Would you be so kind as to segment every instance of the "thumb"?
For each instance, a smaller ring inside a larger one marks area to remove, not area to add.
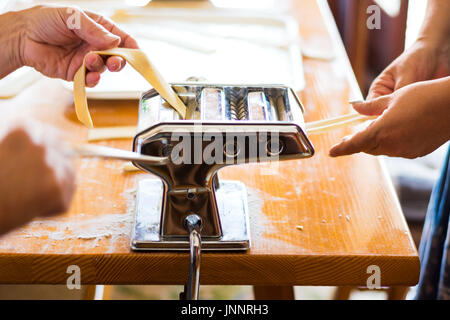
[[[359,113],[361,114],[370,116],[375,115],[380,115],[388,106],[391,96],[389,95],[384,95],[386,96],[381,96],[372,100],[367,101],[363,102],[358,102],[352,103],[353,108]]]
[[[101,49],[108,49],[113,48],[119,46],[121,40],[119,36],[113,34],[107,30],[101,25],[97,23],[84,13],[85,12],[80,11],[80,27],[73,30],[76,35],[80,38],[85,41],[92,46]]]
[[[372,124],[365,128],[365,129],[354,134],[353,136],[344,138],[341,142],[335,145],[329,150],[329,154],[331,157],[335,157],[354,154],[355,153],[364,152],[372,154],[375,154],[374,150],[377,147],[375,138],[376,134],[376,130]]]

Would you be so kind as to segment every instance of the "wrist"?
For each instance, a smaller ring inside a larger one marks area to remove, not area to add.
[[[420,35],[418,39],[416,41],[416,45],[427,49],[435,52],[437,56],[443,57],[447,57],[450,53],[450,38],[448,37],[435,36],[425,35]]]
[[[450,38],[447,36],[442,35],[444,34],[440,34],[420,33],[416,41],[417,42],[426,44],[429,47],[436,49],[448,48],[450,45]]]
[[[0,78],[3,77],[24,65],[22,57],[23,49],[23,42],[25,30],[25,21],[21,16],[21,11],[17,12],[10,12],[0,15],[0,25],[2,25],[2,32],[0,35],[0,56],[3,64],[0,68]]]
[[[450,76],[430,81],[430,85],[432,89],[430,93],[431,97],[435,100],[431,103],[435,105],[435,106],[441,110],[441,113],[442,119],[447,119],[447,124],[450,120],[449,104],[450,98]],[[450,130],[448,133],[450,134]],[[450,139],[450,135],[448,138]]]
[[[448,124],[450,120],[449,104],[450,98],[450,76],[446,77],[417,83],[420,94],[425,100],[427,108],[423,111],[432,118],[434,128],[437,129],[445,140],[444,142],[450,140],[450,128]],[[427,118],[425,114],[421,116]]]
[[[429,0],[426,13],[424,22],[421,28],[419,35],[419,39],[423,38],[448,45],[449,41],[450,31],[450,21],[448,18],[448,13],[450,9],[450,2],[447,0]]]

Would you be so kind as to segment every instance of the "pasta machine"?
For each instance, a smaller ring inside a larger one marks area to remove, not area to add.
[[[191,250],[191,272],[186,294],[191,298],[198,294],[198,270],[201,250],[247,250],[251,247],[246,188],[243,182],[220,180],[217,175],[218,170],[226,166],[256,162],[275,161],[311,157],[315,151],[305,132],[302,104],[291,88],[280,85],[239,85],[205,84],[194,82],[172,84],[173,88],[188,108],[186,119],[181,119],[176,111],[166,104],[154,89],[144,93],[140,101],[138,127],[133,143],[133,151],[152,158],[147,162],[133,161],[134,165],[156,175],[160,179],[146,179],[139,181],[137,188],[136,219],[131,245],[133,250]]]
[[[313,156],[315,150],[304,132],[321,133],[332,129],[366,121],[375,118],[354,114],[349,114],[334,118],[317,121],[305,125],[303,117],[303,106],[291,88],[281,85],[230,85],[201,83],[201,79],[187,79],[191,82],[168,85],[142,51],[134,49],[117,48],[95,53],[103,55],[119,55],[130,63],[155,88],[143,94],[140,100],[137,132],[133,141],[133,152],[101,146],[70,144],[71,155],[98,157],[130,161],[139,168],[155,175],[160,179],[146,179],[138,181],[135,223],[131,246],[135,250],[190,250],[190,267],[188,280],[183,297],[187,299],[198,299],[200,256],[201,250],[248,250],[250,246],[250,232],[246,189],[243,182],[218,180],[218,170],[226,166],[257,162],[299,159]],[[87,103],[85,88],[85,64],[83,64],[74,77],[74,100],[77,116],[81,122],[88,126],[93,126]]]
[[[144,93],[140,101],[137,133],[134,137],[133,152],[101,146],[70,144],[74,155],[132,161],[134,165],[157,176],[160,179],[143,179],[138,182],[135,222],[131,245],[133,250],[190,250],[190,267],[188,280],[183,297],[187,299],[198,299],[200,260],[201,250],[225,250],[244,251],[250,249],[250,231],[246,189],[244,183],[237,181],[218,180],[218,170],[226,166],[257,162],[307,158],[313,156],[315,150],[304,132],[315,134],[372,120],[377,117],[354,114],[349,114],[305,124],[303,118],[303,106],[291,88],[280,85],[239,85],[203,84],[197,79],[192,82],[172,84],[173,92],[182,108],[173,109],[154,89]],[[86,104],[81,103],[80,114],[86,108],[83,119],[90,120]],[[177,110],[182,112],[184,119],[180,118]]]

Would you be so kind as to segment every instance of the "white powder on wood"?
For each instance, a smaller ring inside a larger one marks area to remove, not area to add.
[[[30,238],[46,238],[57,241],[72,239],[95,240],[97,241],[104,238],[110,238],[113,240],[119,237],[126,236],[130,236],[131,229],[134,222],[135,190],[126,190],[122,195],[126,198],[127,204],[127,213],[120,213],[97,215],[83,219],[79,219],[75,216],[50,219],[35,220],[29,224],[27,228],[23,230],[23,237]],[[87,213],[80,213],[80,217],[85,217]]]

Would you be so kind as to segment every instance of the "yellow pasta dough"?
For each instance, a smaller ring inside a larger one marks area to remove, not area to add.
[[[324,120],[315,121],[306,123],[306,130],[307,134],[319,134],[327,132],[335,129],[349,126],[364,122],[368,120],[373,120],[377,118],[377,116],[367,116],[355,113],[351,113],[333,118],[329,118]]]
[[[135,136],[137,128],[136,126],[121,126],[117,127],[109,127],[93,128],[89,129],[88,136],[88,142],[102,140],[125,139],[133,138]]]
[[[119,56],[123,58],[147,80],[153,87],[180,115],[184,120],[187,108],[181,100],[147,57],[141,50],[124,48],[115,48],[104,51],[93,51],[99,55],[114,56]],[[83,64],[74,76],[74,101],[76,113],[79,120],[88,127],[93,127],[93,123],[88,108],[85,87],[85,79],[86,73],[85,60]]]

